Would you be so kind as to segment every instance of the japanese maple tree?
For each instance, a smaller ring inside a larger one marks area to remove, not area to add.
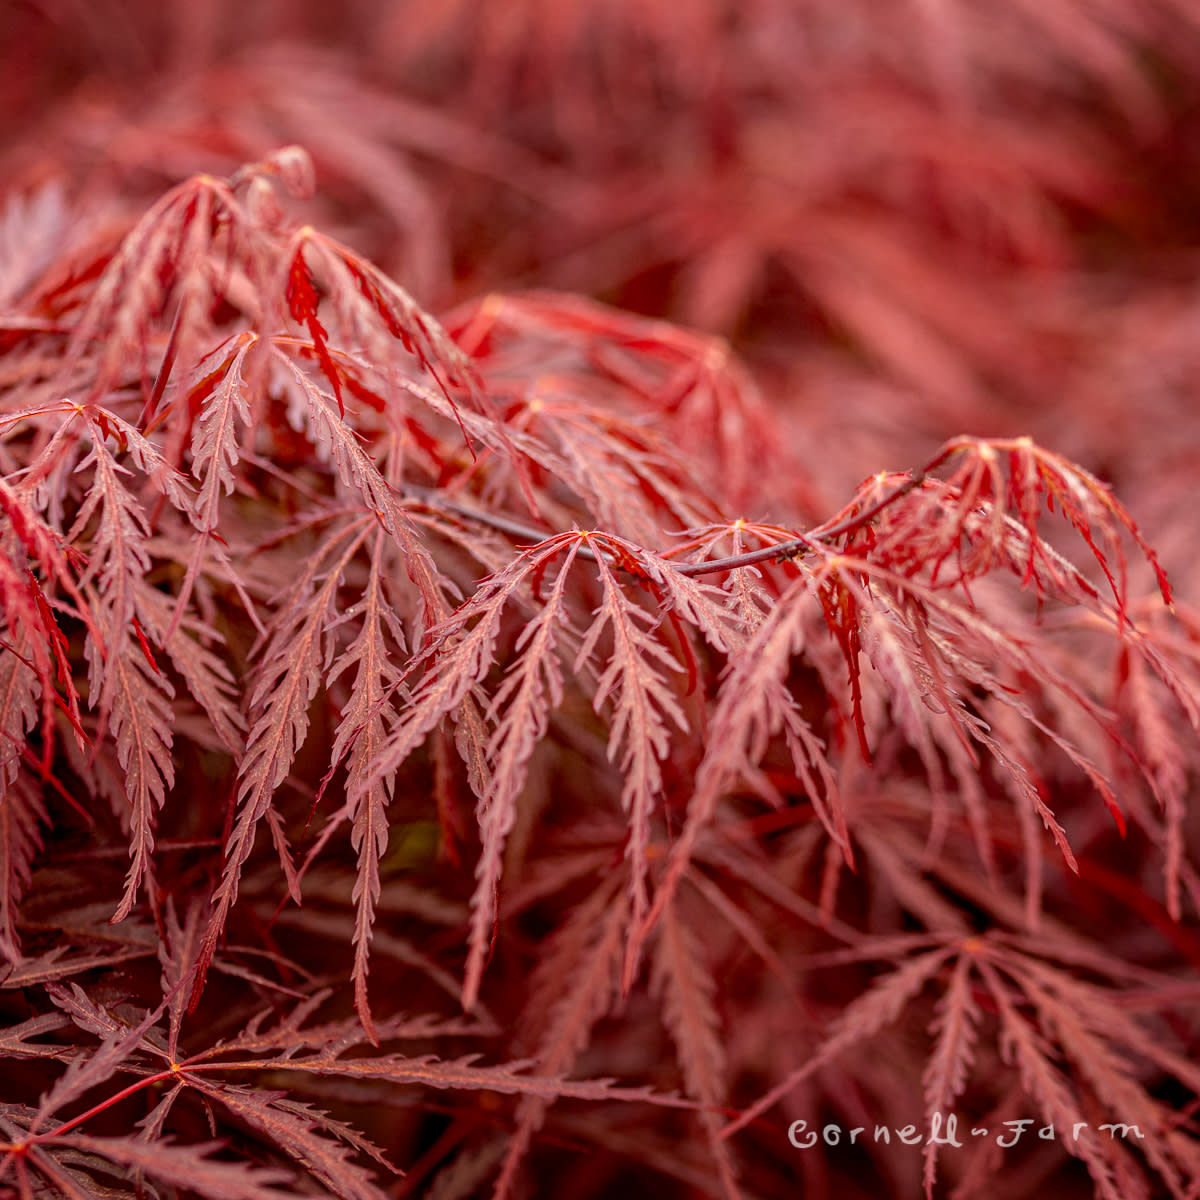
[[[514,4],[503,28],[478,4],[403,6],[351,28],[412,90],[367,83],[331,58],[250,43],[226,77],[237,103],[204,117],[216,92],[162,75],[162,102],[136,118],[71,98],[46,118],[77,161],[97,129],[141,131],[78,188],[39,168],[34,138],[10,136],[13,187],[0,219],[0,1197],[341,1197],[579,1195],[821,1195],[1189,1197],[1200,1187],[1196,826],[1188,802],[1197,759],[1200,691],[1186,496],[1193,431],[1183,413],[1196,316],[1171,289],[1118,304],[1079,275],[1037,303],[1030,284],[1093,241],[1115,255],[1147,213],[1110,187],[1121,153],[1077,131],[1093,88],[1142,130],[1167,119],[1171,90],[1138,69],[1128,46],[1178,44],[1176,69],[1195,23],[1182,4],[1108,29],[1067,0],[1039,33],[1040,59],[1005,59],[961,5],[946,6],[937,35],[961,51],[934,61],[904,37],[838,41],[855,22],[843,6],[752,4],[758,25],[712,0],[680,24],[652,5]],[[823,111],[873,136],[780,161],[763,149]],[[1157,459],[1124,429],[1114,378],[1178,437]],[[1010,204],[998,202],[969,151],[976,121]],[[803,86],[769,49],[770,31],[808,49]],[[1053,98],[1053,120],[1023,132],[992,118]],[[633,83],[609,122],[596,122],[618,61]],[[492,235],[528,202],[561,214]],[[1090,48],[1064,98],[1057,71],[1075,45]],[[1152,336],[1163,379],[1143,378],[1135,350]],[[443,95],[428,63],[458,64],[463,86]],[[1041,413],[1027,389],[1061,384],[1061,410]],[[378,221],[354,223],[355,196],[375,188]],[[691,150],[652,179],[670,137]],[[503,114],[489,130],[478,106],[499,96]],[[954,261],[922,257],[941,236]]]

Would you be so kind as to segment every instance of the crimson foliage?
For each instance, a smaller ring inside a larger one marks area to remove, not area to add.
[[[1195,616],[1096,464],[1167,517],[1188,476],[1188,424],[1165,460],[1096,419],[1116,377],[1169,417],[1186,390],[1140,377],[1132,346],[1152,327],[1167,365],[1189,362],[1192,314],[1171,292],[1115,303],[1062,266],[1088,243],[1131,257],[1147,210],[1105,186],[1120,146],[1095,144],[1074,123],[1103,89],[1119,119],[1145,130],[1170,120],[1170,87],[1136,64],[1136,48],[1161,44],[1163,78],[1185,62],[1193,29],[1183,4],[1110,30],[1064,0],[1030,61],[990,57],[1007,35],[945,5],[936,62],[901,37],[854,42],[856,5],[751,4],[740,22],[713,0],[684,22],[653,5],[512,4],[502,29],[481,5],[398,5],[405,38],[351,26],[413,90],[372,89],[334,60],[256,47],[224,79],[236,103],[214,118],[215,87],[161,75],[162,101],[138,116],[73,95],[47,117],[53,138],[11,137],[8,162],[24,181],[0,215],[0,1058],[0,1196],[337,1197],[632,1194],[737,1196],[807,1194],[1022,1196],[1051,1185],[1106,1198],[1193,1195],[1200,1181],[1194,919],[1200,898],[1189,796],[1200,716]],[[745,368],[724,339],[553,290],[466,291],[526,274],[677,315],[740,341],[759,368]],[[783,169],[766,149],[825,111],[871,138],[814,140]],[[77,192],[45,178],[48,143],[80,180],[89,136],[130,135]],[[770,45],[772,32],[839,77],[796,83]],[[557,235],[534,219],[496,236],[521,191],[563,216]],[[168,144],[189,172],[135,213]],[[1064,417],[1020,407],[1031,380],[1062,383]],[[397,279],[459,304],[436,320]],[[1040,97],[1054,117],[1024,132],[1013,114]],[[332,185],[320,195],[309,149],[259,144],[302,134]],[[375,187],[377,222],[354,222],[355,190]],[[1062,61],[1082,45],[1074,93],[1059,95]],[[702,154],[651,180],[671,144]],[[1003,205],[968,150],[1006,173]],[[477,104],[499,95],[504,111],[486,135]],[[632,85],[601,122],[615,71]],[[960,1147],[929,1137],[954,1113]],[[1163,518],[1168,550],[1195,529]],[[1006,428],[1015,410],[1048,440]]]

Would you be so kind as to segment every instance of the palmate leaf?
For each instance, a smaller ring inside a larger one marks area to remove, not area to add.
[[[1121,824],[1116,797],[1102,767],[1038,715],[1032,698],[1045,693],[1087,717],[1118,747],[1126,746],[1105,705],[1030,650],[1032,630],[1011,628],[975,603],[970,582],[993,572],[1008,572],[1039,596],[1086,608],[1156,674],[1195,725],[1197,700],[1127,615],[1121,533],[1131,536],[1157,573],[1164,601],[1171,601],[1166,579],[1130,516],[1098,480],[1024,439],[996,444],[958,438],[905,483],[878,475],[846,509],[809,533],[781,541],[775,553],[799,551],[802,576],[783,593],[727,673],[713,718],[711,746],[701,764],[685,827],[646,921],[633,937],[636,948],[664,909],[683,875],[701,826],[713,819],[714,807],[735,780],[750,778],[772,735],[783,730],[806,795],[850,862],[850,834],[832,788],[833,775],[820,742],[805,725],[783,680],[794,658],[815,662],[832,698],[840,687],[810,647],[817,633],[813,600],[819,600],[825,626],[840,648],[850,685],[843,711],[851,713],[863,754],[869,753],[863,717],[863,655],[867,653],[887,686],[880,700],[893,706],[933,779],[935,800],[945,796],[939,746],[957,745],[973,760],[976,745],[992,755],[1021,815],[1027,850],[1027,913],[1031,925],[1038,917],[1039,854],[1032,815],[1036,814],[1073,868],[1076,862],[1063,830],[1022,756],[1013,750],[1013,721],[994,734],[964,698],[972,691],[986,695],[990,718],[1001,708],[1057,746],[1091,782]],[[1112,587],[1111,602],[1041,536],[1042,502],[1059,506],[1092,552]],[[948,462],[954,466],[950,482],[929,481],[928,474]],[[766,557],[768,550],[722,562],[754,562]],[[1005,681],[1012,676],[1024,681],[1019,691]]]
[[[669,753],[668,722],[686,730],[686,718],[662,671],[682,672],[670,649],[642,626],[662,627],[648,611],[631,604],[617,580],[614,565],[632,573],[684,619],[693,619],[716,649],[729,650],[738,624],[702,588],[688,580],[673,580],[662,562],[631,544],[606,533],[579,533],[555,537],[525,553],[512,567],[487,581],[457,613],[434,631],[434,644],[417,660],[426,671],[361,788],[394,772],[440,720],[458,710],[490,668],[488,654],[499,635],[502,610],[529,580],[539,578],[557,556],[564,556],[553,584],[515,643],[516,660],[489,702],[483,718],[494,729],[485,751],[486,777],[477,810],[481,840],[463,996],[468,1009],[476,999],[495,915],[495,894],[501,872],[501,856],[534,748],[545,734],[548,714],[562,698],[561,629],[579,621],[567,605],[567,583],[585,549],[601,582],[602,603],[585,631],[571,633],[577,673],[606,636],[612,641],[609,662],[594,687],[594,707],[613,706],[609,755],[620,758],[627,777],[621,799],[630,817],[631,888],[636,913],[644,911],[650,810],[662,787],[659,761]]]
[[[30,1128],[31,1133],[39,1133],[50,1117],[94,1088],[108,1080],[119,1070],[128,1066],[140,1066],[147,1050],[152,1058],[162,1058],[162,1051],[146,1037],[159,1018],[162,1009],[146,1011],[137,1022],[121,1021],[91,1002],[79,986],[75,983],[70,990],[55,986],[48,990],[49,997],[78,1027],[100,1039],[100,1044],[91,1054],[75,1056],[52,1086],[43,1094]],[[9,1147],[9,1155],[20,1152]],[[61,1125],[57,1132],[66,1131]]]

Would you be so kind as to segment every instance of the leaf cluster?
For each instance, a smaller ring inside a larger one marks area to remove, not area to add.
[[[252,14],[212,0],[161,14],[133,39],[100,19],[45,41],[41,5],[20,10],[18,45],[41,48],[42,76],[0,46],[10,104],[0,121],[0,611],[0,1198],[565,1195],[774,1196],[794,1188],[894,1196],[1193,1196],[1200,1174],[1196,1145],[1196,824],[1189,808],[1200,715],[1193,521],[1195,304],[1171,246],[1190,240],[1186,177],[1159,188],[1191,102],[1198,24],[1186,3],[1022,6],[982,19],[969,3],[883,16],[868,4],[542,3],[360,5],[313,49],[317,5]],[[968,1129],[1027,1118],[1058,1136],[911,1148],[868,1139],[953,1111]],[[861,1147],[802,1153],[787,1136],[794,1121],[868,1130]],[[93,57],[114,77],[48,95]]]

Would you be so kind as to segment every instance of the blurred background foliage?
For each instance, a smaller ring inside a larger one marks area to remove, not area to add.
[[[1032,433],[1108,477],[1160,539],[1176,572],[1191,573],[1191,492],[1200,440],[1191,394],[1199,345],[1194,281],[1200,220],[1200,9],[1190,0],[1017,0],[992,6],[961,0],[407,0],[334,5],[276,0],[202,0],[179,6],[132,0],[5,0],[0,38],[0,190],[24,197],[53,181],[94,225],[139,210],[168,184],[202,169],[223,175],[289,141],[304,144],[317,161],[322,209],[313,218],[394,274],[427,306],[443,309],[483,291],[543,287],[568,290],[727,336],[795,423],[798,446],[819,446],[809,465],[817,502],[831,504],[868,469],[914,463],[948,435]]]

